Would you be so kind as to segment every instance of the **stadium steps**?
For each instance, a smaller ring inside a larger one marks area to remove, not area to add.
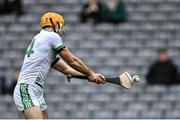
[[[156,56],[156,50],[160,47],[167,47],[172,57],[178,65],[180,65],[179,48],[180,44],[179,40],[180,36],[178,35],[180,31],[179,24],[180,17],[179,8],[180,0],[124,0],[125,4],[126,4],[129,18],[128,22],[120,25],[100,24],[99,25],[83,24],[79,23],[79,14],[82,8],[82,5],[88,1],[86,0],[60,0],[62,1],[52,0],[37,1],[35,0],[23,1],[26,14],[18,18],[13,15],[0,16],[0,21],[2,25],[0,27],[0,55],[2,59],[0,61],[0,67],[6,70],[5,73],[11,75],[10,70],[14,67],[21,66],[26,48],[32,39],[34,34],[39,33],[39,19],[42,14],[47,11],[54,11],[61,12],[65,17],[66,25],[65,29],[66,33],[63,38],[67,47],[75,54],[81,58],[97,72],[103,73],[108,76],[116,76],[124,71],[128,71],[132,73],[139,73],[143,78],[147,71],[148,65],[153,61]],[[179,110],[180,108],[179,100],[180,86],[148,86],[144,84],[136,85],[130,90],[125,90],[116,85],[111,85],[109,84],[101,86],[90,84],[86,81],[74,79],[69,84],[66,80],[66,77],[54,71],[51,71],[46,82],[45,91],[45,96],[48,106],[49,118],[103,118],[168,118],[180,118]],[[22,118],[20,113],[17,112],[11,97],[0,96],[0,100],[2,104],[0,107],[0,118]]]

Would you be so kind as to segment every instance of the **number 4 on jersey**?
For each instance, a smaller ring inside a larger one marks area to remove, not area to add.
[[[33,50],[35,39],[33,39],[30,44],[26,52],[27,56],[28,57],[32,56],[30,55],[34,53],[34,50]]]

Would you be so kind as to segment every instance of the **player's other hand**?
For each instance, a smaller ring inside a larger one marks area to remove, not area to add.
[[[105,84],[106,83],[105,78],[102,74],[92,74],[89,78],[90,82],[93,82],[97,84]]]

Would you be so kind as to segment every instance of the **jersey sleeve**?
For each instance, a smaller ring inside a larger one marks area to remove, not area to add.
[[[56,33],[55,33],[51,35],[50,43],[52,46],[54,51],[58,53],[62,51],[65,47],[65,46],[60,36]]]

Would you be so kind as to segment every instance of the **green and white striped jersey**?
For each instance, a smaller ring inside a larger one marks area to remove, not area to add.
[[[40,30],[42,31],[34,37],[29,46],[26,52],[26,53],[19,77],[18,82],[18,84],[23,83],[32,84],[30,85],[35,85],[35,84],[42,88],[43,88],[45,79],[53,61],[56,57],[57,53],[58,53],[65,47],[61,39],[61,38],[58,34],[54,32],[49,32],[44,30]]]

